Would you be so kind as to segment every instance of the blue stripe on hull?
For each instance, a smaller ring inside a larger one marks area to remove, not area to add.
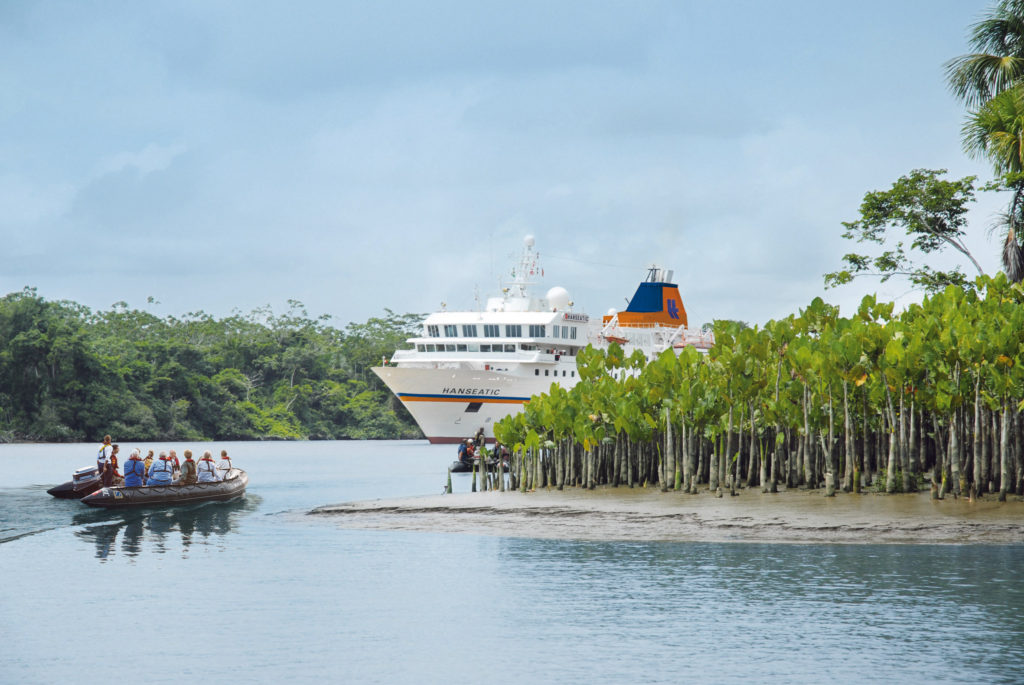
[[[463,395],[427,394],[399,393],[397,395],[402,401],[458,401],[473,402],[496,403],[523,403],[528,401],[530,397],[506,397]]]

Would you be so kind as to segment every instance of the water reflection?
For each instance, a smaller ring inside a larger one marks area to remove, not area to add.
[[[146,509],[120,512],[88,511],[77,514],[72,519],[73,524],[84,527],[74,533],[78,538],[95,544],[95,557],[104,560],[116,554],[119,535],[121,553],[130,559],[146,551],[162,554],[176,551],[179,539],[182,558],[187,558],[192,545],[207,545],[216,542],[223,542],[223,538],[239,525],[242,518],[257,509],[262,498],[250,494],[241,499],[225,503],[214,502],[160,510]]]
[[[685,650],[715,634],[715,649],[725,653],[742,653],[754,663],[775,664],[798,682],[824,679],[807,664],[795,664],[780,657],[779,644],[798,644],[808,653],[829,653],[856,660],[869,651],[884,662],[899,659],[902,666],[923,674],[944,657],[940,645],[955,644],[983,665],[989,683],[993,673],[1017,673],[1024,660],[1024,583],[1019,582],[1022,564],[1021,546],[785,545],[693,543],[609,543],[501,538],[494,542],[505,583],[502,592],[512,596],[545,596],[546,601],[533,603],[529,615],[517,617],[517,630],[533,635],[555,620],[562,621],[566,632],[596,627],[613,634],[627,626],[622,637]],[[600,598],[596,604],[582,598]]]

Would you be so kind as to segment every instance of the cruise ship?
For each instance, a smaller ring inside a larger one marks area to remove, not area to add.
[[[425,318],[421,335],[407,340],[411,348],[396,351],[388,364],[372,369],[409,411],[431,443],[458,443],[483,428],[486,438],[493,441],[493,423],[521,409],[531,396],[548,391],[552,383],[571,388],[579,381],[575,356],[589,344],[600,348],[617,341],[628,355],[640,348],[649,358],[670,347],[693,345],[706,350],[712,342],[708,335],[690,333],[678,286],[669,282],[672,274],[653,266],[624,312],[609,311],[599,322],[575,310],[567,289],[553,286],[540,298],[530,291],[541,271],[533,237],[527,236],[520,256],[499,296],[490,297],[480,311],[438,311]]]

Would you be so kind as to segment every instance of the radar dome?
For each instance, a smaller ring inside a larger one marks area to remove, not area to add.
[[[570,297],[568,291],[564,288],[560,286],[555,286],[548,290],[546,294],[546,298],[552,308],[558,310],[567,308],[570,302]]]
[[[610,316],[614,317],[618,312],[615,308],[611,308],[607,311],[607,315]]]
[[[524,239],[524,243],[526,247],[532,248],[535,244],[534,235],[527,235]]]

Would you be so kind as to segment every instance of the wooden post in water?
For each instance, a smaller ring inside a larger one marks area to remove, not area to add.
[[[447,482],[445,490],[445,494],[452,494],[451,468],[449,466],[447,476]]]
[[[477,471],[475,459],[472,465],[472,487],[471,492],[477,492]]]

